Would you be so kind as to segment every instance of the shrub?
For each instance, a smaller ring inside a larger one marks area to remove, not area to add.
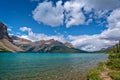
[[[87,74],[87,80],[100,80],[99,76],[100,72],[101,71],[96,69],[92,69],[88,71]]]
[[[108,60],[107,62],[107,66],[112,69],[116,70],[120,70],[120,59],[115,59],[111,60]]]
[[[113,80],[120,80],[120,72],[110,72],[109,75]]]

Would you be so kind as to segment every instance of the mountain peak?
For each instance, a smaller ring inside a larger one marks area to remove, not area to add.
[[[72,44],[68,42],[63,43],[66,44],[64,45],[70,48],[74,48]]]
[[[12,38],[8,35],[7,28],[6,24],[5,26],[1,21],[0,24],[0,53],[2,51],[7,52],[5,51],[10,52],[17,52],[24,51],[22,49],[14,45],[13,42]]]
[[[0,39],[6,39],[10,41],[11,43],[12,41],[12,40],[8,34],[6,25],[4,25],[1,21],[0,24]]]

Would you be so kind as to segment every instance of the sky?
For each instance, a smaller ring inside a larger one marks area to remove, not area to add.
[[[88,51],[96,51],[110,47],[116,44],[120,39],[120,0],[0,0],[0,21],[1,21],[8,26],[8,31],[10,35],[13,35],[28,39],[32,41],[45,40],[53,39],[57,40],[61,42],[69,42],[76,48]]]

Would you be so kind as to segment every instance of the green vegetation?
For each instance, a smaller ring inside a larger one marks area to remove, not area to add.
[[[92,69],[88,71],[87,74],[87,80],[99,80],[100,78],[99,79],[100,70],[96,69]]]
[[[120,59],[116,59],[112,60],[108,60],[107,63],[108,68],[112,69],[113,71],[113,69],[116,70],[120,70]]]
[[[109,58],[109,59],[106,64],[108,67],[109,68],[112,70],[109,74],[110,77],[114,80],[120,80],[120,42],[113,48],[112,49],[108,58]]]
[[[118,44],[112,49],[110,54],[108,58],[110,59],[107,61],[107,65],[110,69],[119,70],[120,70],[120,63],[119,65],[120,61],[120,43]]]
[[[111,70],[108,74],[112,79],[113,80],[120,80],[120,42],[112,48],[110,49],[104,50],[104,52],[109,52],[110,53],[108,59],[109,60],[105,63],[101,63],[97,66],[99,66],[99,68],[90,70],[89,72],[88,70],[87,76],[87,80],[100,80],[100,76],[99,78],[100,73],[104,70],[103,65],[104,64]]]
[[[101,72],[105,69],[103,67],[104,63],[102,62],[101,61],[98,65],[98,68],[96,69],[92,69],[87,72],[87,80],[100,80],[99,73],[100,75],[100,71]]]
[[[120,80],[120,72],[118,72],[114,71],[116,72],[111,72],[109,73],[110,77],[114,80]]]

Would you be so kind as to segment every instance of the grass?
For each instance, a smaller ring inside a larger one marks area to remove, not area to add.
[[[108,58],[111,60],[114,59],[120,59],[120,53],[111,53]]]
[[[106,65],[107,65],[109,69],[110,67],[111,71],[112,69],[113,71],[109,73],[109,76],[114,80],[120,80],[120,52],[116,52],[118,53],[111,53],[109,56],[109,60],[108,60]]]
[[[109,74],[110,77],[114,80],[120,80],[120,41],[119,44],[118,44],[112,49],[110,54],[108,58],[109,59],[106,64],[108,67],[109,68],[112,70]]]
[[[108,68],[112,69],[113,70],[120,70],[120,59],[111,59],[113,60],[108,60],[107,63]]]
[[[101,72],[105,69],[103,68],[104,62],[100,62],[98,65],[98,68],[89,70],[87,73],[87,80],[100,80],[99,73],[100,75],[100,71]]]
[[[104,70],[103,66],[105,63],[104,62],[100,62],[98,65],[98,69],[101,71],[103,71]]]
[[[110,77],[114,80],[120,80],[120,72],[118,72],[114,71],[116,72],[111,72],[109,73]]]
[[[88,71],[87,74],[87,80],[100,80],[99,76],[100,72],[100,70],[96,69],[92,69]]]

